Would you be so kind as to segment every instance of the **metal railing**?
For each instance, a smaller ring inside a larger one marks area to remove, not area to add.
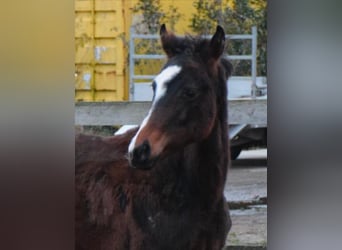
[[[129,55],[129,100],[134,101],[135,84],[135,80],[152,80],[156,75],[135,75],[135,60],[144,59],[154,60],[159,59],[165,59],[167,56],[160,54],[136,54],[135,49],[135,39],[160,39],[160,35],[155,35],[135,34],[133,25],[130,30],[130,34]],[[251,40],[251,54],[245,55],[228,55],[229,60],[251,60],[251,97],[254,99],[256,96],[256,92],[257,88],[256,84],[257,72],[257,30],[256,26],[252,26],[251,34],[238,34],[226,35],[226,38],[230,40]],[[205,36],[206,38],[210,38],[212,36]]]

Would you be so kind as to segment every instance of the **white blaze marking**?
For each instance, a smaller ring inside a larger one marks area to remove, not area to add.
[[[158,75],[156,77],[154,80],[156,84],[155,97],[150,110],[148,114],[144,119],[137,133],[132,139],[129,145],[128,149],[129,153],[132,153],[134,148],[135,148],[136,139],[140,132],[148,122],[149,119],[154,109],[154,107],[158,100],[159,100],[166,94],[167,90],[167,86],[166,84],[170,81],[181,71],[181,67],[177,65],[173,65],[166,68]]]
[[[144,119],[137,133],[132,139],[129,145],[128,151],[130,152],[128,153],[132,153],[135,146],[135,143],[138,135],[142,129],[147,123],[150,117],[152,112],[150,111],[153,109],[151,109],[148,114]]]
[[[176,65],[172,65],[174,66],[170,66],[165,69],[158,75],[157,75],[155,79],[156,87],[155,99],[153,103],[154,104],[166,94],[167,88],[166,84],[171,80],[181,71],[181,67]]]

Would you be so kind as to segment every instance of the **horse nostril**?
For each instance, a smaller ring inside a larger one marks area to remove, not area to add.
[[[141,145],[137,147],[133,150],[132,157],[133,161],[140,164],[144,164],[147,163],[150,157],[150,153],[151,151],[150,146],[148,142],[149,141],[144,141]]]
[[[150,153],[150,146],[148,142],[149,141],[144,141],[144,143],[142,145],[142,150],[144,153],[149,155]]]

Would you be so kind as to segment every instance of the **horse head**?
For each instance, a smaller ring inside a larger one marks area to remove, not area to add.
[[[162,47],[168,58],[166,63],[160,72],[153,81],[152,86],[154,94],[151,107],[146,117],[143,121],[139,129],[129,144],[128,152],[130,164],[133,167],[141,169],[150,169],[159,158],[181,149],[192,143],[200,142],[209,136],[217,119],[218,107],[219,84],[224,84],[231,73],[231,64],[226,60],[221,57],[225,47],[225,34],[223,28],[218,25],[215,33],[210,40],[190,37],[191,36],[179,37],[168,31],[164,25],[162,25],[160,31]]]

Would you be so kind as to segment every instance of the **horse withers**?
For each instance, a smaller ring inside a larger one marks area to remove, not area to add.
[[[211,40],[187,36],[179,37],[170,32],[162,25],[160,31],[162,46],[169,59],[151,84],[154,92],[151,108],[139,128],[130,130],[123,134],[105,138],[89,135],[77,134],[76,139],[76,220],[75,225],[76,249],[120,250],[220,250],[224,246],[231,223],[223,192],[226,179],[229,160],[227,126],[227,91],[226,82],[232,71],[232,65],[222,56],[225,45],[225,33],[219,25]]]

